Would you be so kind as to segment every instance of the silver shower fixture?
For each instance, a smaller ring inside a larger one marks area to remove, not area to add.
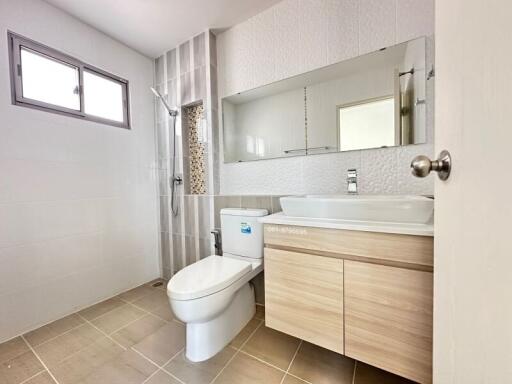
[[[168,112],[170,116],[175,117],[178,115],[178,110],[170,107],[165,99],[160,93],[159,91],[152,87],[150,87],[151,90],[157,98],[159,98]]]

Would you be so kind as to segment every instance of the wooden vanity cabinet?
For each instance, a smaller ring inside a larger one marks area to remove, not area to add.
[[[428,272],[346,260],[344,264],[344,272],[345,290],[344,294],[345,316],[345,355],[395,373],[421,383],[430,383],[432,379],[432,360],[433,274]]]
[[[265,253],[265,290],[266,322],[267,326],[339,353],[343,353],[343,260],[319,256],[312,257],[306,254],[266,248]]]
[[[266,325],[277,330],[421,383],[432,383],[433,237],[416,236],[265,224],[265,289]]]

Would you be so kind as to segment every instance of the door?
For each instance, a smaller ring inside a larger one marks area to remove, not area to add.
[[[435,223],[434,314],[434,383],[510,383],[512,379],[512,206],[511,199],[512,193],[512,0],[437,0],[436,5],[436,150],[449,149],[453,160],[452,176],[444,183],[436,178]]]

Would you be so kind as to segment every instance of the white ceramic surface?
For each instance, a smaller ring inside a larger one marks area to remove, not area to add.
[[[213,255],[186,267],[176,274],[168,283],[167,290],[171,307],[176,317],[186,324],[187,333],[185,354],[190,361],[197,362],[209,359],[222,350],[242,329],[255,313],[255,302],[254,293],[248,282],[263,270],[263,245],[262,224],[259,220],[266,210],[244,210],[222,209],[221,214],[221,223],[224,249],[237,251],[233,254],[225,252],[223,257]]]
[[[423,224],[431,222],[433,217],[434,201],[428,197],[407,195],[401,196],[371,195],[308,195],[302,196],[281,197],[280,202],[285,216],[344,220],[374,222],[408,223]]]

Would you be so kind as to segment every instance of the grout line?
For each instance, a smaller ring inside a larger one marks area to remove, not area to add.
[[[141,307],[132,303],[128,303],[127,301],[127,303],[144,312],[147,314],[152,315],[152,316],[162,320],[166,322],[167,323],[169,323],[174,320],[169,321]]]
[[[34,349],[27,341],[23,335],[19,337],[21,337],[32,352],[40,362],[45,369],[54,381],[55,383],[59,384],[59,383],[55,377],[51,372],[47,366]]]
[[[131,349],[149,362],[157,367],[158,367],[157,371],[152,374],[151,376],[155,374],[159,371],[162,371],[178,381],[183,384],[187,384],[180,379],[171,373],[164,369],[164,366],[168,364],[171,361],[177,356],[183,352],[184,348],[181,349],[168,360],[161,366],[159,365],[141,352],[136,349],[132,346]],[[149,378],[149,377],[144,381],[145,383]]]
[[[126,327],[127,327],[132,324],[145,317],[149,315],[145,313],[142,314],[142,315],[134,320],[133,320],[117,329],[111,332],[110,335],[112,335],[117,332],[118,332]]]
[[[42,374],[48,371],[45,369],[43,369],[40,371],[28,378],[19,383],[19,384],[23,384]]]
[[[43,345],[54,340],[59,337],[67,334],[87,324],[84,322],[76,326],[65,331],[60,334],[42,342],[41,343],[32,345],[27,339],[27,343],[28,343],[35,348]],[[21,336],[25,336],[27,334],[25,334]],[[37,330],[41,328],[36,329]]]
[[[304,341],[300,340],[299,344],[286,370],[286,372],[282,379],[280,384],[284,384],[283,383],[296,357],[301,346],[303,342]]]
[[[84,316],[78,315],[81,317],[90,325],[101,333],[109,339],[119,346],[124,350],[127,350],[127,348],[125,347],[105,332],[89,321],[86,319],[82,317]]]
[[[261,327],[263,323],[261,320],[260,323],[251,333],[245,341],[240,347],[233,355],[224,366],[213,379],[209,384],[213,384],[226,368],[234,359],[241,351],[241,350],[247,343],[260,327]]]
[[[355,360],[353,375],[352,384],[355,384],[356,374],[357,364],[357,360]]]

